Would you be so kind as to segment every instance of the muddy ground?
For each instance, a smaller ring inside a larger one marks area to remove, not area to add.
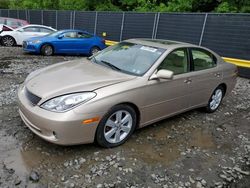
[[[47,143],[32,133],[24,124],[19,116],[16,100],[16,92],[19,85],[31,71],[56,63],[77,58],[77,56],[66,57],[62,56],[46,57],[23,54],[21,48],[8,48],[0,47],[0,187],[129,187],[233,187],[237,188],[250,187],[250,80],[238,77],[236,87],[230,95],[226,97],[218,111],[212,114],[207,114],[200,110],[194,110],[160,122],[136,131],[130,140],[122,146],[111,149],[104,149],[94,144],[65,147]]]

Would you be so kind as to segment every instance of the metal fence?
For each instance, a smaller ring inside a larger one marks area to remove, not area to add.
[[[175,40],[196,44],[207,47],[214,50],[222,56],[246,59],[250,59],[250,14],[231,14],[199,13],[146,13],[124,12],[104,12],[82,11],[70,11],[48,10],[8,10],[2,9],[0,12],[0,16],[5,17],[24,19],[33,24],[44,24],[59,29],[84,29],[95,34],[100,35],[105,31],[107,34],[106,39],[118,41],[130,38],[151,38]]]

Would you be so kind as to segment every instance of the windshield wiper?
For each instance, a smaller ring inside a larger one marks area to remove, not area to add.
[[[121,69],[114,65],[106,61],[101,60],[101,62],[106,65],[107,65],[113,69],[121,71]]]

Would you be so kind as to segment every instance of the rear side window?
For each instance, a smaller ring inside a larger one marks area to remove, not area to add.
[[[46,33],[50,33],[53,32],[51,29],[40,27],[40,32]]]
[[[164,69],[169,70],[174,72],[174,75],[180,74],[188,72],[188,60],[187,49],[183,48],[181,49],[179,49],[175,50],[169,54],[167,56],[163,61],[159,67],[158,70]]]
[[[17,27],[19,27],[19,25],[17,21],[13,20],[8,20],[7,18],[6,22],[6,26],[7,25],[14,28]]]
[[[201,49],[191,49],[191,51],[193,59],[193,63],[194,71],[200,71],[198,70],[208,69],[216,66],[216,60],[215,56],[211,53],[205,50]]]
[[[91,38],[93,36],[91,35],[86,33],[80,32],[77,33],[77,38]]]
[[[0,24],[5,24],[5,20],[2,18],[0,18]]]

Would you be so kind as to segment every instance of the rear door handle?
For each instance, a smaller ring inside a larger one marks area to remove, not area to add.
[[[221,74],[219,73],[215,73],[214,76],[219,77],[220,77]]]

